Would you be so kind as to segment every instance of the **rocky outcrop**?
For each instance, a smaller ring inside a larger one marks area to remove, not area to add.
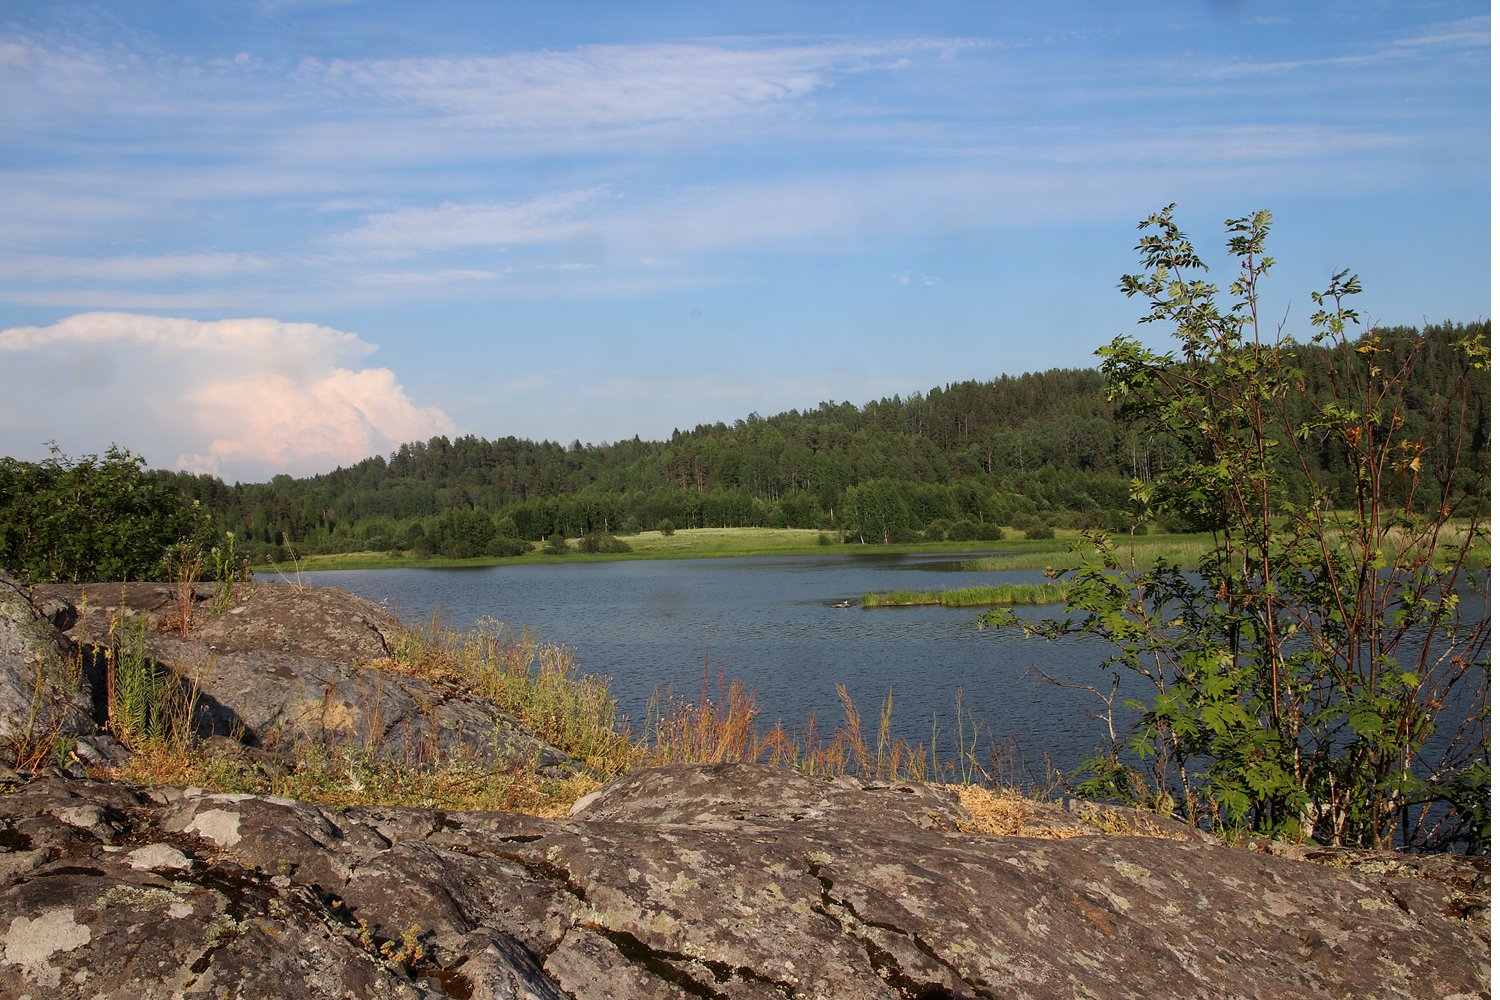
[[[57,745],[58,750],[75,752],[92,761],[107,757],[116,749],[108,738],[99,733],[93,710],[94,686],[84,674],[81,660],[71,643],[57,631],[51,621],[32,604],[16,581],[0,572],[0,744],[26,746],[39,761]]]
[[[147,657],[191,682],[198,696],[200,733],[228,738],[252,747],[296,747],[310,740],[330,745],[349,745],[413,765],[465,755],[478,763],[523,762],[550,774],[568,768],[568,755],[538,740],[526,727],[488,702],[463,695],[426,680],[388,669],[401,628],[381,606],[340,590],[265,583],[239,587],[222,611],[210,613],[207,604],[213,588],[204,586],[189,590],[190,630],[175,628],[183,613],[183,591],[160,583],[37,586],[32,596],[73,642],[88,650],[107,650],[130,624],[140,625]]]
[[[1307,849],[1230,847],[1162,817],[1085,805],[975,799],[972,789],[823,779],[752,765],[677,766],[632,772],[580,800],[566,818],[318,805],[275,798],[135,786],[80,777],[76,764],[26,775],[0,770],[0,998],[312,997],[597,998],[694,998],[1279,997],[1474,998],[1489,996],[1489,872],[1487,859],[1378,857]],[[466,749],[470,723],[495,728],[505,721],[489,706],[382,668],[399,636],[380,608],[336,591],[259,586],[185,635],[160,629],[181,606],[159,585],[42,591],[42,608],[87,651],[109,640],[109,621],[142,620],[150,657],[192,676],[215,708],[208,723],[254,743],[294,726],[304,735],[378,733],[382,752],[409,752],[403,731],[375,725],[374,719],[431,718],[437,745]],[[16,678],[79,663],[49,624],[0,585],[0,646]],[[88,670],[62,674],[60,718],[92,740]],[[18,680],[0,692],[10,719],[35,701]]]
[[[1056,840],[964,833],[965,812],[951,789],[821,780],[746,764],[652,769],[608,786],[563,821],[499,814],[311,806],[290,801],[41,777],[0,798],[0,996],[125,997],[213,996],[554,998],[1239,997],[1477,997],[1489,995],[1488,866],[1452,858],[1434,879],[1399,861],[1339,869],[1191,840],[1095,835]]]

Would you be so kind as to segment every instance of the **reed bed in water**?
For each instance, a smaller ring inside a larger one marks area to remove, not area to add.
[[[1067,588],[1063,584],[1048,583],[1044,584],[999,584],[938,591],[892,591],[881,593],[865,593],[861,599],[864,608],[917,606],[982,607],[1021,605],[1038,605],[1060,603],[1066,600]]]

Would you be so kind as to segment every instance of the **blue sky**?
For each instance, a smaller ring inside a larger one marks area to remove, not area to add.
[[[0,12],[0,453],[35,460],[53,439],[72,455],[129,446],[158,467],[212,471],[233,482],[325,471],[436,433],[602,442],[836,401],[909,394],[960,380],[1093,364],[1092,350],[1135,325],[1140,308],[1115,290],[1135,264],[1136,221],[1171,202],[1226,286],[1222,220],[1265,207],[1276,215],[1263,311],[1304,332],[1310,293],[1346,266],[1363,277],[1365,314],[1387,325],[1490,317],[1490,7],[1475,2],[1175,3],[1142,8],[1112,3],[566,3],[199,0],[86,4],[10,0]]]

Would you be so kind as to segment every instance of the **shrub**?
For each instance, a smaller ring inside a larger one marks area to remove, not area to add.
[[[948,527],[947,538],[954,541],[966,541],[978,539],[979,524],[971,519],[964,518],[954,522]]]
[[[484,554],[493,557],[511,557],[525,554],[531,550],[531,543],[512,537],[496,536],[484,547]]]
[[[1177,459],[1131,487],[1133,500],[1158,524],[1185,524],[1213,530],[1208,550],[1191,570],[1160,560],[1146,569],[1124,563],[1105,534],[1092,535],[1083,566],[1069,575],[1068,616],[1043,624],[990,616],[1044,636],[1090,633],[1114,646],[1103,666],[1137,673],[1153,688],[1129,744],[1129,756],[1147,761],[1145,773],[1125,761],[1125,747],[1112,738],[1092,764],[1084,791],[1143,804],[1169,804],[1193,820],[1239,831],[1346,846],[1489,849],[1489,672],[1487,586],[1465,567],[1487,535],[1488,469],[1465,469],[1457,442],[1476,432],[1490,366],[1484,332],[1448,341],[1440,364],[1454,375],[1437,395],[1413,379],[1419,356],[1434,348],[1420,336],[1397,347],[1371,331],[1355,337],[1357,278],[1341,271],[1314,300],[1312,351],[1286,337],[1262,338],[1256,286],[1272,264],[1264,249],[1271,217],[1263,211],[1226,222],[1229,249],[1239,266],[1227,312],[1170,207],[1141,224],[1143,274],[1124,277],[1121,290],[1148,301],[1146,320],[1171,324],[1180,352],[1163,355],[1125,336],[1098,351],[1117,413],[1143,435],[1170,445]],[[1466,589],[1486,608],[1461,614],[1459,596]]]
[[[144,459],[113,445],[102,458],[92,455],[73,460],[53,445],[50,457],[36,464],[0,457],[0,565],[29,582],[71,582],[139,580],[156,577],[168,552],[185,545],[200,552],[211,540],[209,514],[171,485],[171,478],[143,472]]]
[[[586,553],[624,553],[632,551],[631,546],[627,543],[603,531],[599,531],[583,536],[579,541],[579,551]]]

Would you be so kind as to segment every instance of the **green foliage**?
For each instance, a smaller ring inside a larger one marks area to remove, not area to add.
[[[674,524],[671,519],[663,518],[657,524],[657,531],[664,536],[670,536],[674,534],[676,529]]]
[[[1148,805],[1170,797],[1187,816],[1235,830],[1348,845],[1438,847],[1488,848],[1488,611],[1459,615],[1459,593],[1484,587],[1465,570],[1467,558],[1487,538],[1488,461],[1456,442],[1473,439],[1489,354],[1483,336],[1413,341],[1396,353],[1380,335],[1355,336],[1357,279],[1343,271],[1315,299],[1313,352],[1285,337],[1262,338],[1257,284],[1272,263],[1265,251],[1269,213],[1228,220],[1229,250],[1240,266],[1225,311],[1200,259],[1168,209],[1141,224],[1144,273],[1122,278],[1122,290],[1149,303],[1144,320],[1171,324],[1179,352],[1165,355],[1123,336],[1099,351],[1112,400],[1142,441],[1167,441],[1178,459],[1131,483],[1136,518],[1189,523],[1211,533],[1212,545],[1194,569],[1160,559],[1145,568],[1120,557],[1104,534],[1090,535],[1080,568],[1069,574],[1068,617],[1034,625],[994,612],[989,618],[1051,637],[1078,632],[1104,637],[1114,646],[1105,668],[1140,674],[1155,692],[1130,734],[1128,751],[1147,765],[1142,772],[1125,763],[1110,713],[1112,736],[1084,789]],[[1434,365],[1456,369],[1446,396],[1433,400],[1412,383]]]
[[[586,553],[627,553],[633,550],[628,543],[605,532],[595,532],[584,536],[579,541],[579,551]]]
[[[134,750],[169,746],[184,750],[193,737],[194,714],[197,706],[197,691],[191,683],[153,661],[146,653],[145,617],[112,620],[110,627],[111,644],[105,653],[105,680],[109,730],[120,742]]]
[[[0,457],[0,566],[31,582],[75,582],[148,579],[159,575],[167,552],[181,544],[200,549],[209,538],[210,520],[206,510],[175,487],[176,481],[143,472],[144,459],[112,445],[102,459],[92,455],[73,460],[52,444],[50,457],[37,464]]]
[[[227,610],[233,599],[235,584],[248,582],[254,577],[247,558],[239,553],[234,532],[225,532],[223,544],[211,547],[209,555],[212,564],[213,578],[217,584],[211,608],[216,614]]]

